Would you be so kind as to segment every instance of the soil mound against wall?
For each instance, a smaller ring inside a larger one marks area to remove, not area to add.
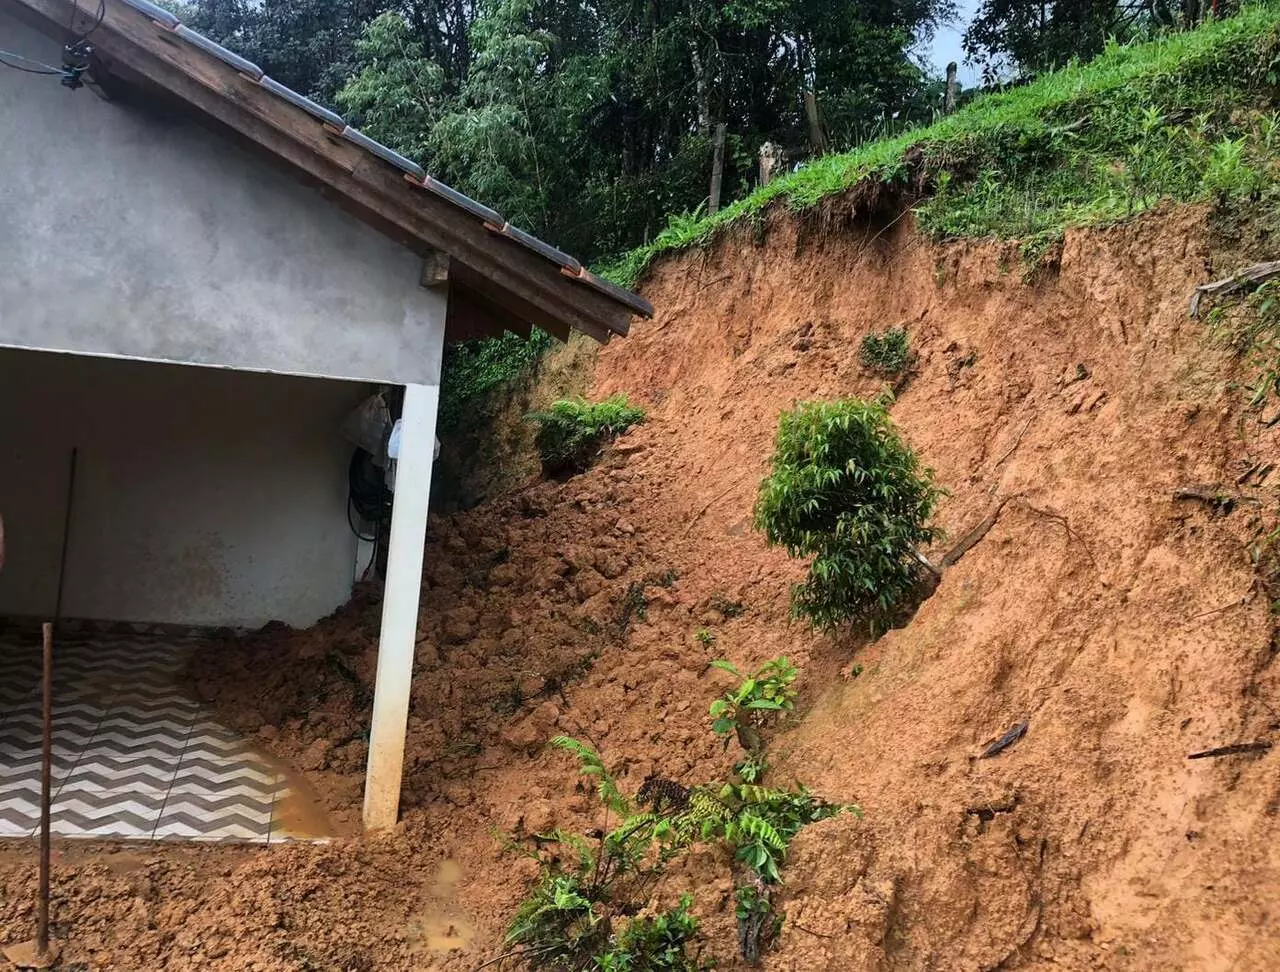
[[[507,921],[537,875],[533,837],[557,826],[583,830],[601,823],[592,795],[548,738],[566,732],[594,745],[632,793],[652,771],[689,785],[726,774],[733,759],[709,731],[706,705],[727,686],[716,656],[747,667],[784,653],[801,667],[799,717],[773,743],[775,781],[798,780],[829,800],[858,802],[866,813],[813,824],[793,841],[778,902],[787,919],[763,969],[1280,969],[1280,752],[1190,760],[1187,755],[1222,745],[1280,737],[1274,633],[1265,536],[1276,524],[1277,496],[1265,469],[1279,460],[1276,428],[1243,411],[1237,360],[1186,313],[1189,292],[1214,272],[1203,211],[1181,209],[1105,230],[1069,234],[1057,265],[1024,282],[1015,248],[993,243],[933,246],[901,221],[886,229],[774,220],[764,242],[746,235],[663,262],[643,287],[659,315],[600,352],[592,395],[626,392],[651,412],[594,470],[563,483],[536,483],[432,524],[409,737],[403,824],[390,834],[268,849],[65,847],[55,865],[55,913],[68,935],[67,960],[91,969],[473,969],[499,953]],[[816,634],[789,620],[788,593],[804,567],[765,547],[750,520],[780,410],[802,399],[877,395],[885,385],[858,362],[863,335],[905,325],[916,359],[891,412],[948,493],[938,515],[953,544],[986,520],[992,524],[906,625],[877,640]],[[224,646],[193,673],[195,687],[231,721],[308,775],[340,828],[357,823],[379,605],[371,592],[309,632],[271,630]],[[723,851],[696,847],[662,882],[664,899],[693,890],[708,949],[723,969],[738,968],[729,864]],[[9,942],[29,935],[29,851],[1,851],[0,929]],[[1025,720],[1027,733],[998,757],[978,758],[989,741]]]

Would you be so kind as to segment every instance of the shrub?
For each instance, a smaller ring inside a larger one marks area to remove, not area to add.
[[[705,967],[686,950],[697,932],[697,922],[689,912],[693,898],[685,894],[676,908],[651,916],[634,917],[648,905],[653,887],[668,861],[696,835],[686,826],[678,836],[674,820],[653,811],[640,811],[623,795],[599,755],[590,747],[569,737],[558,736],[551,743],[577,757],[580,774],[592,780],[603,805],[620,820],[614,830],[595,834],[592,840],[560,830],[539,839],[560,848],[550,860],[542,860],[542,879],[517,910],[506,938],[507,951],[494,964],[513,958],[531,969],[620,972],[698,972]],[[675,785],[675,797],[688,798],[689,792]]]
[[[691,895],[684,894],[677,907],[652,917],[638,917],[632,920],[618,937],[614,946],[595,959],[600,972],[698,972],[704,967],[699,960],[688,955],[687,948],[697,931],[698,922],[689,912],[693,900]]]
[[[645,409],[631,404],[625,395],[620,394],[595,404],[581,399],[555,401],[548,411],[531,413],[525,418],[540,425],[535,441],[542,460],[543,469],[549,475],[581,472],[588,468],[603,446],[645,418]]]
[[[861,341],[860,359],[864,367],[885,377],[895,377],[905,372],[911,362],[908,336],[904,327],[890,328],[881,334],[869,333]]]
[[[755,522],[770,545],[783,545],[793,557],[812,556],[807,580],[793,589],[792,612],[817,626],[832,627],[859,617],[878,624],[914,588],[923,559],[917,548],[934,540],[940,532],[927,524],[941,493],[933,484],[933,471],[920,465],[913,451],[900,438],[886,410],[886,403],[849,400],[804,403],[781,417],[770,474],[762,481],[755,509]]]
[[[676,908],[653,914],[651,898],[669,863],[698,841],[718,842],[734,852],[739,887],[736,899],[740,949],[753,962],[781,924],[772,911],[769,887],[779,883],[789,843],[805,825],[846,812],[861,816],[858,806],[825,803],[801,787],[782,791],[748,783],[712,781],[690,787],[655,774],[647,777],[632,800],[625,796],[600,755],[591,746],[567,736],[556,736],[550,743],[576,757],[579,773],[593,785],[605,810],[602,826],[582,836],[559,829],[533,837],[537,850],[524,852],[540,862],[541,880],[519,907],[505,941],[506,951],[487,964],[500,966],[509,959],[527,968],[583,972],[704,972],[700,952],[689,953],[699,926],[690,913],[692,898],[684,894]],[[789,708],[795,670],[785,659],[774,659],[734,692],[736,711],[767,714]],[[769,703],[747,709],[752,701]],[[520,849],[513,841],[506,849]]]
[[[780,869],[791,841],[804,826],[847,812],[860,817],[863,811],[856,805],[831,804],[816,798],[803,787],[795,791],[775,790],[748,784],[737,786],[728,783],[721,789],[720,798],[730,809],[730,813],[720,826],[720,833],[735,850],[735,858],[756,873],[764,884],[775,884],[781,881]],[[707,836],[715,835],[714,828]]]
[[[511,955],[527,958],[530,968],[589,968],[590,959],[608,946],[609,926],[579,876],[547,872],[533,893],[523,901],[508,931],[506,943],[518,950]]]

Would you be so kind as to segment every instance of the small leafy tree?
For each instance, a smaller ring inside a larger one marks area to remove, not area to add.
[[[634,425],[643,421],[646,414],[643,408],[631,404],[625,395],[619,394],[597,403],[591,403],[581,399],[555,401],[548,411],[529,413],[525,418],[540,425],[535,441],[541,457],[544,471],[549,475],[580,472],[588,468],[603,446]]]
[[[712,703],[708,712],[713,720],[712,729],[718,735],[724,737],[735,734],[739,743],[747,753],[746,759],[736,765],[735,769],[747,783],[758,783],[765,771],[765,743],[760,730],[779,713],[793,710],[796,693],[793,684],[798,672],[785,656],[767,661],[750,677],[744,677],[736,667],[724,660],[712,661],[712,665],[741,679],[740,684]]]
[[[654,889],[671,861],[696,842],[719,842],[734,852],[740,951],[753,962],[781,924],[772,912],[771,888],[779,883],[789,843],[805,825],[847,812],[862,816],[857,805],[831,804],[815,797],[804,788],[772,789],[749,782],[709,782],[689,787],[653,774],[646,778],[633,800],[624,795],[598,752],[574,738],[557,735],[550,744],[575,756],[580,774],[590,779],[606,811],[602,827],[582,836],[559,829],[537,836],[539,851],[526,851],[541,864],[541,880],[519,907],[505,939],[506,951],[488,964],[500,965],[510,959],[529,969],[580,972],[708,972],[696,943],[697,923],[690,913],[692,898],[684,894],[676,908],[648,914]],[[715,729],[727,736],[739,722],[760,719],[793,707],[795,670],[785,658],[774,659],[712,706],[717,718],[729,720]],[[742,678],[732,666],[721,661],[717,666]],[[541,853],[548,844],[556,849],[548,858]]]
[[[817,626],[832,627],[859,617],[878,623],[914,588],[924,559],[918,549],[940,535],[928,522],[942,492],[934,486],[932,470],[921,466],[914,452],[903,442],[889,416],[885,401],[845,400],[803,403],[781,417],[770,474],[762,481],[755,509],[755,522],[770,545],[783,545],[793,557],[812,556],[807,580],[793,589],[793,613]]]

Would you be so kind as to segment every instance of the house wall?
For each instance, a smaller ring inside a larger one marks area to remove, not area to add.
[[[363,384],[0,349],[0,511],[6,526],[7,561],[0,573],[0,614],[50,616],[55,603],[70,450],[80,449],[63,610],[66,617],[216,625],[259,625],[274,618],[296,625],[309,624],[347,600],[356,568],[356,542],[346,520],[347,466],[351,450],[338,429],[345,415],[373,389]]]
[[[240,368],[402,383],[438,384],[445,298],[420,286],[421,259],[246,150],[173,112],[103,100],[88,89],[71,91],[50,78],[4,69],[0,79],[0,345],[222,365]],[[60,63],[60,45],[0,11],[0,48],[50,63]]]

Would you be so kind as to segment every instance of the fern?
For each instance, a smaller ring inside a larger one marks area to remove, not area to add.
[[[596,778],[597,792],[601,800],[608,808],[621,816],[626,817],[631,814],[632,808],[629,801],[622,795],[612,774],[608,771],[599,755],[587,745],[569,736],[561,735],[551,739],[551,744],[576,756],[579,761],[579,770],[582,775]]]
[[[790,799],[795,796],[791,792],[752,784],[743,784],[736,787],[727,786],[725,796],[733,796],[747,804],[769,804]]]
[[[580,871],[586,872],[593,866],[595,859],[591,846],[585,838],[580,835],[572,833],[561,828],[555,828],[548,836],[551,842],[568,847],[577,857]]]
[[[785,852],[788,842],[770,822],[750,811],[743,811],[738,816],[734,824],[740,836],[761,842],[781,854]]]

